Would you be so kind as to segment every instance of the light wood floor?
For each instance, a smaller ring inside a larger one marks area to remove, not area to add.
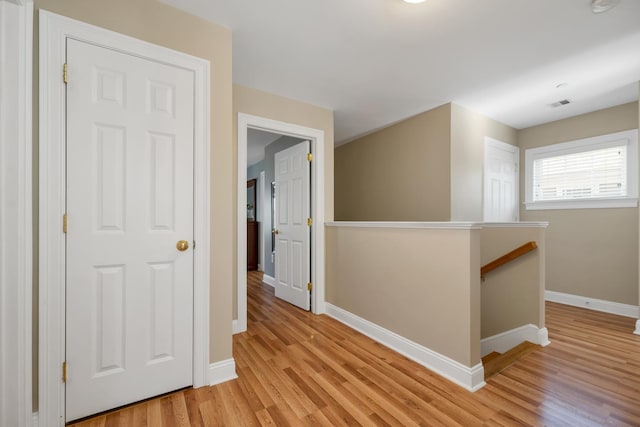
[[[489,380],[484,388],[475,393],[470,393],[326,316],[316,316],[299,310],[274,298],[272,288],[261,284],[258,273],[250,274],[248,288],[248,332],[234,336],[234,353],[239,379],[211,387],[184,390],[83,421],[75,426],[218,426],[297,425],[486,426],[605,426],[640,426],[640,336],[632,335],[635,320],[547,302],[547,325],[552,344],[529,354]]]

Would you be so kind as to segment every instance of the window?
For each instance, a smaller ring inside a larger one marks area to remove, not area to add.
[[[527,210],[552,209],[569,209],[623,207],[637,207],[638,167],[637,130],[632,130],[526,150],[525,155],[525,179],[526,191],[525,204]]]

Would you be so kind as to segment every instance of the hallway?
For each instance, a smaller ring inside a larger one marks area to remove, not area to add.
[[[497,426],[530,425],[565,426],[640,425],[640,336],[632,335],[634,319],[551,303],[547,303],[547,324],[552,344],[530,354],[488,381],[486,387],[475,393],[471,393],[326,316],[315,316],[274,298],[272,288],[261,283],[261,273],[250,272],[248,282],[248,332],[234,336],[234,353],[239,379],[211,387],[184,390],[134,405],[76,424],[80,426],[161,426],[354,425]]]

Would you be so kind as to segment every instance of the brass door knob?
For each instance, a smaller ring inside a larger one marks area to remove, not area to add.
[[[186,250],[189,248],[189,244],[188,241],[184,240],[179,240],[176,244],[176,248],[181,252]]]
[[[276,235],[280,234],[279,233],[279,230],[275,229],[271,232]]]

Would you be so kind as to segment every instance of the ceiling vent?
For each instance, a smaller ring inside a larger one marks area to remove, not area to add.
[[[550,106],[555,108],[570,104],[571,102],[571,101],[567,99],[564,99],[550,104]]]

